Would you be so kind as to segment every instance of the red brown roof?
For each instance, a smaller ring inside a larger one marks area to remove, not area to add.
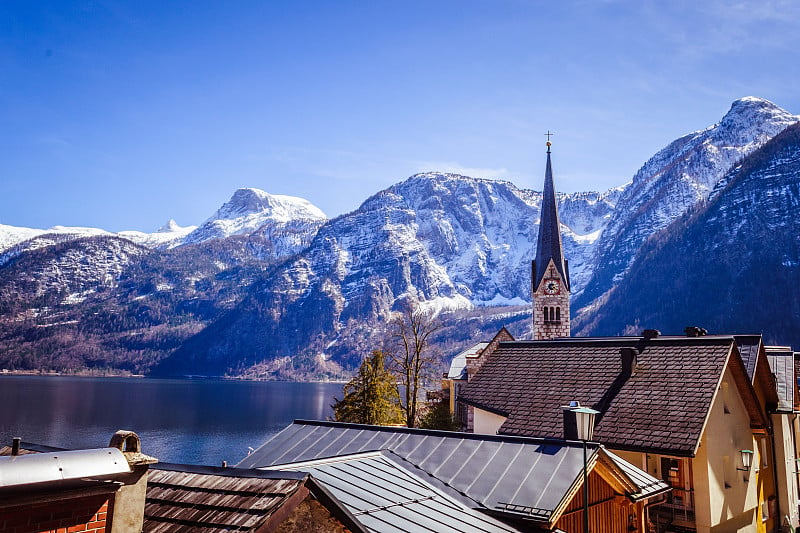
[[[551,341],[526,341],[504,342],[462,390],[459,399],[473,406],[509,417],[498,431],[504,434],[561,438],[563,434],[562,406],[574,400],[600,411],[595,428],[594,439],[612,449],[647,451],[686,456],[694,455],[713,399],[725,368],[730,365],[754,426],[764,423],[733,336],[708,336],[703,337],[664,337],[647,340],[637,337],[559,339]],[[638,352],[636,370],[627,379],[621,372],[621,348],[632,348]]]

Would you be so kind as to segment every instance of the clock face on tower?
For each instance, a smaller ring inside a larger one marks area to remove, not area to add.
[[[547,294],[560,294],[560,283],[558,279],[546,279],[544,285],[544,292]]]

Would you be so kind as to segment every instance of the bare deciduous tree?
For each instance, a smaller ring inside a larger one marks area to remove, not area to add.
[[[391,321],[391,331],[396,347],[390,354],[393,370],[396,374],[400,383],[404,388],[402,406],[408,427],[417,427],[419,395],[423,386],[428,373],[432,370],[435,363],[435,357],[430,348],[431,337],[443,327],[435,318],[433,313],[423,310],[418,304],[412,303],[406,305],[401,313]]]

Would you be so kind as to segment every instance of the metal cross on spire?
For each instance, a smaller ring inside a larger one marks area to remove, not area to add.
[[[550,137],[554,135],[555,134],[551,132],[550,133],[549,128],[546,134],[544,134],[547,138],[546,147],[547,145],[547,153],[550,153],[550,145],[551,147]]]

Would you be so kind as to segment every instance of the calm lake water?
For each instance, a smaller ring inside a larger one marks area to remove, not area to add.
[[[343,385],[335,383],[314,383],[166,380],[127,378],[102,378],[15,376],[0,376],[0,444],[10,444],[13,437],[20,436],[24,441],[66,448],[94,448],[107,446],[111,435],[118,429],[134,430],[141,437],[143,452],[167,462],[218,465],[224,460],[233,465],[247,455],[248,447],[256,448],[295,419],[325,419],[332,415],[331,405],[334,396],[341,397]]]

